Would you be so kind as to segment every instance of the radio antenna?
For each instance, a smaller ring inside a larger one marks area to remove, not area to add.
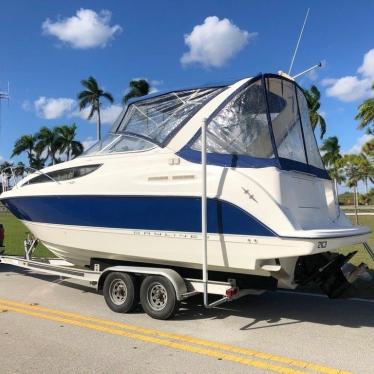
[[[308,8],[304,21],[296,46],[291,62],[290,67],[288,73],[288,75],[290,75],[293,67],[294,62],[299,46],[303,33],[308,17],[310,10],[310,8]]]

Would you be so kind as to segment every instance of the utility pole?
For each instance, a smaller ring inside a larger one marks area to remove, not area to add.
[[[9,92],[9,83],[8,81],[8,86],[7,91],[0,91],[0,136],[1,134],[1,111],[2,113],[1,109],[2,101],[5,100],[9,101],[10,97]]]

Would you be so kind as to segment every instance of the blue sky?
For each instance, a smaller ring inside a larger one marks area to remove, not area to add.
[[[3,102],[0,141],[0,158],[8,159],[15,141],[22,134],[35,132],[42,126],[77,123],[79,139],[86,143],[95,137],[95,125],[85,120],[75,107],[76,94],[81,90],[80,80],[93,75],[105,89],[111,92],[117,103],[104,111],[105,121],[110,123],[118,112],[121,99],[130,79],[146,77],[156,91],[210,82],[224,81],[267,72],[287,71],[306,9],[312,7],[293,71],[297,73],[324,59],[326,66],[298,82],[305,87],[316,83],[322,93],[322,112],[329,126],[326,136],[339,135],[343,151],[358,150],[358,145],[366,139],[363,131],[357,130],[354,118],[358,104],[373,93],[369,88],[374,78],[374,32],[372,20],[374,2],[370,1],[265,1],[122,1],[15,1],[2,2],[0,14],[0,88],[5,88],[10,80],[11,98],[9,105]],[[103,131],[110,129],[107,123]]]

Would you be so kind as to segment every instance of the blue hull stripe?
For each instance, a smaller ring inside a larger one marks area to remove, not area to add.
[[[201,232],[201,199],[197,197],[159,196],[92,196],[82,195],[64,196],[50,196],[18,197],[6,199],[2,199],[3,204],[19,219],[28,221],[45,223],[80,226],[164,231]],[[208,199],[208,232],[243,235],[268,236],[276,236],[274,232],[255,218],[237,206],[219,199]]]

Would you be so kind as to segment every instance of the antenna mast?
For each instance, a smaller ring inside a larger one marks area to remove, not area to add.
[[[308,8],[304,21],[301,31],[299,35],[299,36],[296,47],[292,58],[290,66],[288,73],[289,76],[291,73],[294,62],[299,46],[303,33],[308,17],[310,10],[310,8]]]

